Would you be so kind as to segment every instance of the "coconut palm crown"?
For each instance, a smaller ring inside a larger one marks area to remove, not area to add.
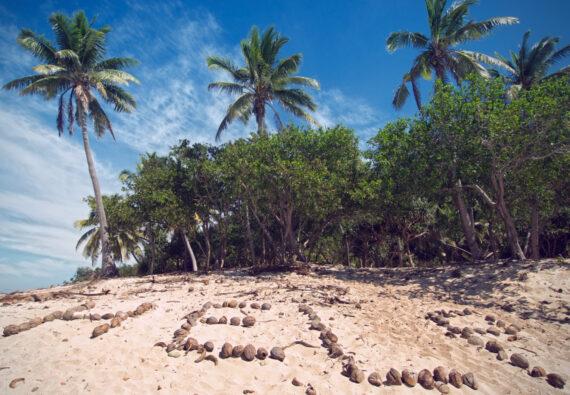
[[[548,73],[551,68],[570,54],[570,45],[567,45],[556,51],[556,46],[559,41],[559,37],[544,37],[530,48],[528,41],[530,35],[530,31],[526,31],[524,35],[518,53],[511,51],[509,59],[498,54],[495,55],[497,59],[491,64],[500,67],[506,71],[506,81],[510,86],[510,94],[512,95],[521,89],[528,90],[535,84],[539,83],[547,79],[570,74],[570,66],[566,66],[556,72],[549,74]]]
[[[110,104],[119,112],[132,112],[136,105],[134,98],[122,87],[131,83],[138,83],[137,79],[122,69],[136,64],[136,60],[129,58],[105,58],[105,37],[110,31],[110,27],[95,28],[83,12],[77,12],[70,18],[60,13],[54,13],[48,19],[56,39],[55,45],[43,36],[39,35],[28,29],[22,29],[17,39],[20,45],[42,62],[33,68],[36,74],[16,79],[2,86],[7,90],[18,90],[23,95],[39,95],[47,100],[58,97],[57,128],[61,137],[66,125],[70,135],[74,130],[74,126],[78,125],[82,133],[84,147],[90,175],[93,185],[99,220],[101,227],[102,273],[104,277],[118,274],[108,245],[107,222],[102,197],[89,142],[87,125],[90,118],[95,134],[100,137],[108,130],[114,138],[112,125],[97,97]]]
[[[228,107],[227,112],[219,126],[216,136],[217,140],[232,121],[239,119],[246,124],[252,114],[255,116],[258,127],[258,133],[262,135],[267,133],[266,119],[266,105],[273,111],[278,127],[283,126],[275,104],[279,104],[286,111],[311,123],[317,124],[307,111],[316,111],[316,105],[310,95],[305,92],[301,87],[307,87],[319,89],[319,83],[313,79],[295,75],[299,68],[302,56],[299,52],[283,59],[278,59],[279,52],[289,40],[277,33],[273,27],[268,28],[261,36],[257,27],[253,27],[248,38],[241,42],[241,50],[245,65],[241,67],[236,66],[230,59],[214,56],[207,57],[208,68],[222,70],[228,73],[233,81],[229,82],[214,82],[209,84],[208,89],[217,90],[234,95],[239,95],[235,101]]]
[[[498,26],[518,23],[518,19],[514,17],[495,17],[479,22],[466,19],[469,9],[477,0],[461,0],[454,3],[446,9],[448,0],[425,0],[428,17],[429,36],[416,32],[403,31],[391,33],[387,40],[387,48],[389,52],[406,47],[413,47],[421,50],[420,54],[414,59],[411,69],[404,75],[401,85],[397,88],[393,101],[393,106],[399,110],[404,104],[409,95],[407,83],[411,83],[417,107],[421,110],[421,98],[417,83],[418,78],[430,79],[435,72],[436,78],[446,82],[449,75],[458,83],[468,74],[475,73],[485,76],[489,75],[487,70],[479,63],[483,61],[493,62],[493,58],[480,53],[457,49],[457,46],[469,41],[480,39],[488,35]]]

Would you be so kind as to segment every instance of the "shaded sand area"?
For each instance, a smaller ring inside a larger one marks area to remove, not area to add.
[[[246,272],[232,271],[224,274],[160,276],[102,281],[3,296],[0,318],[1,329],[49,315],[51,321],[24,326],[24,331],[0,338],[0,394],[110,393],[219,394],[306,394],[312,386],[316,394],[439,393],[438,389],[426,390],[422,386],[388,385],[386,374],[394,367],[398,372],[389,377],[394,384],[404,369],[418,373],[425,368],[432,372],[439,366],[462,373],[472,372],[479,388],[475,390],[464,384],[458,389],[449,382],[446,389],[452,394],[523,394],[570,393],[570,384],[559,390],[549,384],[545,377],[533,377],[527,372],[537,365],[547,373],[557,373],[565,380],[570,379],[570,267],[568,262],[544,261],[537,263],[504,263],[433,269],[394,269],[354,270],[314,267],[308,274],[282,273],[248,276]],[[224,342],[271,351],[273,347],[282,347],[284,361],[259,355],[249,362],[251,348],[240,358],[220,358]],[[530,364],[527,371],[510,363],[512,354],[518,354]],[[92,339],[93,328],[112,321],[118,315],[107,332]],[[378,388],[367,381],[371,372],[377,372],[382,382]],[[334,351],[337,343],[344,355],[334,359],[323,345]],[[498,348],[491,352],[485,348],[489,340],[498,341]],[[352,378],[363,382],[355,383],[341,373],[357,369]],[[245,316],[255,317],[254,326],[243,326]],[[205,342],[211,342],[212,352],[202,351]],[[226,324],[207,324],[221,318],[227,318]],[[508,359],[500,361],[496,352],[501,350]],[[324,327],[329,328],[334,335],[319,332]],[[92,320],[108,313],[108,319]],[[188,335],[199,343],[193,347]],[[198,362],[205,355],[216,356]]]

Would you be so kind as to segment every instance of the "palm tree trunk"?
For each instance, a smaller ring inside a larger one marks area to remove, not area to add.
[[[196,272],[198,270],[196,258],[188,238],[186,231],[182,229],[181,231],[183,238],[185,247],[187,251],[191,258],[192,264],[192,271]]]
[[[102,270],[101,272],[103,277],[112,277],[118,275],[118,271],[113,261],[110,249],[108,231],[108,224],[102,198],[99,181],[96,172],[93,158],[90,147],[87,127],[84,123],[81,128],[84,147],[90,176],[92,181],[94,191],[98,220],[99,218],[100,230],[100,235],[102,258]]]
[[[264,103],[260,103],[256,102],[254,105],[254,109],[256,117],[256,121],[258,126],[258,134],[261,136],[266,136],[267,134],[266,126],[265,121],[265,107]]]

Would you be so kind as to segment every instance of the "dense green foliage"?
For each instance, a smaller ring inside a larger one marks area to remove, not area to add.
[[[353,266],[387,266],[429,264],[476,259],[523,258],[528,252],[532,204],[539,195],[539,256],[569,255],[570,228],[570,181],[566,175],[570,158],[570,86],[566,78],[550,79],[524,91],[511,100],[506,99],[507,86],[501,79],[487,80],[472,75],[460,87],[441,85],[423,113],[416,118],[398,120],[382,128],[363,152],[353,131],[341,126],[314,130],[290,126],[276,134],[251,137],[216,147],[182,141],[165,156],[145,154],[135,172],[122,174],[125,194],[121,198],[129,208],[129,220],[138,223],[142,250],[138,269],[143,273],[190,269],[191,256],[195,254],[198,269],[206,270],[240,266],[284,266],[294,262],[341,263]],[[474,237],[475,247],[468,244],[465,224],[461,220],[461,206],[465,209]],[[125,208],[117,204],[107,204],[110,215],[122,218]],[[110,225],[111,240],[121,229]]]

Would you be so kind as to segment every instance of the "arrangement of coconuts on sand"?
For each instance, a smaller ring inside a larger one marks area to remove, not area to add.
[[[570,281],[566,266],[544,264],[522,276],[501,276],[497,269],[487,266],[463,269],[460,277],[450,269],[435,270],[314,268],[305,274],[285,273],[251,276],[245,270],[198,276],[171,275],[110,280],[32,292],[36,297],[24,294],[0,296],[0,323],[3,335],[0,339],[0,380],[2,393],[192,393],[319,394],[430,393],[485,394],[570,393],[566,381],[570,372],[569,327],[563,313],[568,313]],[[480,291],[474,279],[498,277],[493,286]]]

